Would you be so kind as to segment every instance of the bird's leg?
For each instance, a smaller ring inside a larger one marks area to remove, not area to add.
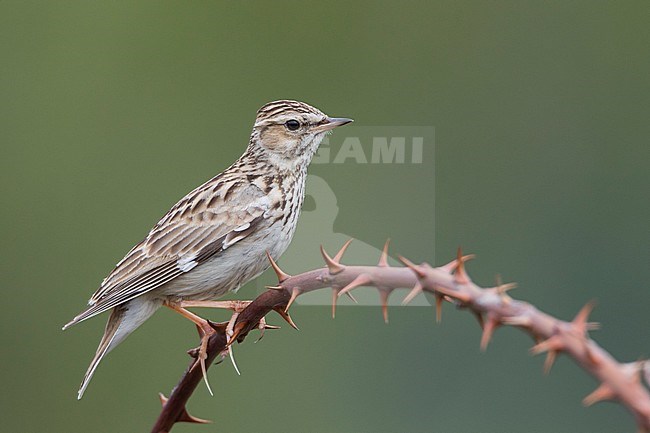
[[[175,303],[167,302],[165,305],[187,318],[197,325],[201,339],[201,344],[199,350],[198,357],[207,387],[212,395],[212,392],[207,380],[207,372],[205,366],[205,359],[207,359],[207,343],[209,338],[215,331],[209,320],[204,319],[186,309],[196,307],[230,309],[233,313],[226,328],[227,345],[225,350],[222,355],[228,354],[237,373],[240,374],[240,372],[234,358],[232,344],[240,334],[241,328],[235,329],[235,324],[239,315],[252,301],[231,300],[227,301],[191,301],[187,300]],[[261,333],[260,340],[262,337],[265,329],[278,329],[278,327],[266,324],[265,318],[262,318],[257,326]]]
[[[241,373],[235,361],[232,345],[238,333],[235,333],[234,328],[235,323],[240,312],[244,310],[252,301],[229,300],[229,301],[188,301],[182,301],[174,308],[186,317],[193,321],[199,317],[185,309],[194,307],[217,308],[232,310],[233,313],[226,328],[227,345],[225,351],[229,356],[234,368],[239,376]],[[199,354],[199,358],[202,363],[202,368],[205,375],[205,366],[204,359],[208,357],[205,351],[207,348],[207,338],[203,334]],[[198,323],[199,329],[203,329]],[[262,326],[266,326],[264,321]],[[183,312],[179,311],[178,309],[185,311]],[[204,321],[204,319],[198,318]]]
[[[232,344],[235,340],[236,334],[234,330],[234,326],[239,315],[252,301],[246,301],[232,300],[230,301],[181,301],[180,306],[189,308],[194,307],[219,308],[228,309],[233,311],[233,313],[226,328],[227,345],[225,351],[229,356],[233,366],[238,375],[241,375],[240,371],[234,358],[234,354]]]
[[[178,305],[183,308],[201,307],[210,308],[215,308],[228,309],[239,313],[247,306],[251,303],[251,301],[230,300],[226,301],[181,301]]]
[[[185,308],[199,307],[228,309],[233,311],[233,314],[228,324],[226,332],[228,338],[227,347],[230,347],[241,330],[242,329],[233,329],[238,315],[253,301],[230,300],[228,301],[181,301],[179,304],[180,307]],[[263,329],[269,329],[273,327],[266,325],[266,323],[263,317],[258,324],[258,328],[263,332]]]
[[[211,395],[214,395],[209,384],[207,376],[207,370],[205,365],[205,361],[207,358],[207,346],[210,336],[217,332],[213,327],[210,321],[203,318],[176,304],[169,302],[165,302],[165,306],[177,312],[194,323],[197,327],[201,340],[197,358],[200,364],[204,380],[207,388]]]

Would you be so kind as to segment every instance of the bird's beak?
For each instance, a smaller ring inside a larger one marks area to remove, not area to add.
[[[320,125],[316,126],[313,130],[315,132],[323,132],[331,130],[337,127],[345,125],[349,123],[353,122],[353,120],[348,118],[329,118],[329,117],[323,121]]]

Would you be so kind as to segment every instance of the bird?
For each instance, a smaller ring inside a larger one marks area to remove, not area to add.
[[[205,359],[206,335],[211,329],[208,321],[182,307],[189,302],[194,306],[212,306],[211,302],[230,292],[235,292],[244,284],[260,274],[270,266],[267,256],[276,261],[288,247],[294,234],[305,193],[307,169],[323,138],[335,128],[350,123],[353,119],[330,117],[311,105],[293,100],[277,100],[263,105],[257,112],[249,142],[242,156],[226,169],[187,194],[166,213],[142,241],[133,247],[102,282],[88,302],[88,307],[64,326],[63,330],[111,309],[103,336],[82,381],[76,398],[81,399],[100,361],[163,305],[176,311],[196,324],[203,337],[199,359]]]

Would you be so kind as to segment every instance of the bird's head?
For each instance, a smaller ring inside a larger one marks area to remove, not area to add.
[[[351,123],[353,119],[329,117],[319,110],[305,103],[291,100],[281,100],[268,103],[258,110],[248,150],[258,155],[264,155],[272,163],[281,167],[291,169],[300,166],[306,167],[310,163],[312,158],[325,135],[336,127]]]

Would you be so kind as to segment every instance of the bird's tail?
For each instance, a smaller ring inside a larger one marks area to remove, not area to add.
[[[126,310],[123,305],[113,308],[105,329],[104,334],[97,349],[96,353],[91,362],[86,372],[78,392],[78,399],[81,399],[99,363],[103,358],[117,343],[113,344],[114,341],[124,317]]]
[[[104,333],[96,352],[86,372],[78,392],[78,399],[81,399],[96,369],[103,357],[107,354],[127,337],[131,333],[152,315],[162,303],[149,300],[145,301],[137,298],[127,303],[113,308],[113,309],[106,325]]]

